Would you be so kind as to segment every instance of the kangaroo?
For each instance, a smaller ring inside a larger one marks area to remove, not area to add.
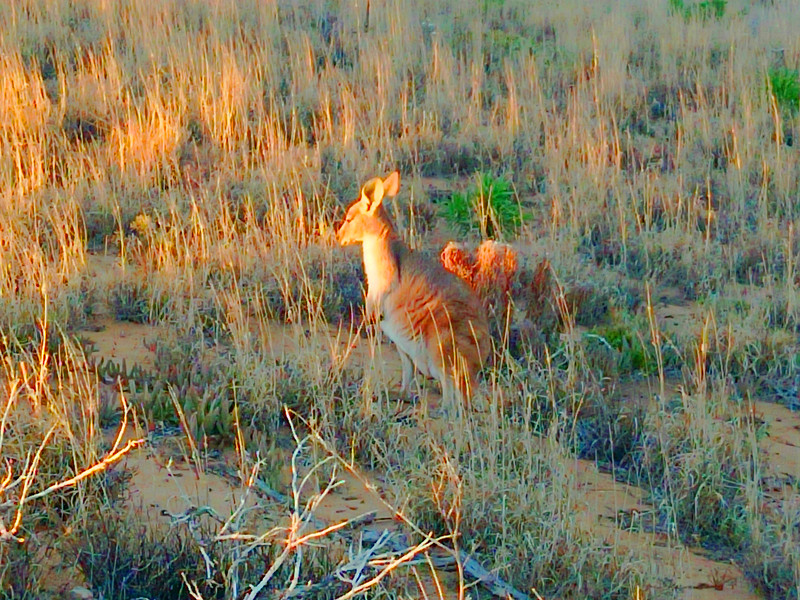
[[[436,378],[440,383],[445,407],[457,398],[468,405],[477,384],[477,375],[488,356],[490,345],[488,324],[482,304],[466,283],[448,271],[437,261],[410,250],[401,239],[382,203],[385,196],[393,197],[399,192],[400,176],[396,170],[384,179],[379,177],[369,180],[361,189],[360,197],[349,205],[344,222],[335,234],[341,246],[362,243],[364,267],[367,281],[366,308],[367,318],[380,320],[381,329],[397,347],[402,363],[401,391],[407,391],[414,373],[414,367],[424,375]]]

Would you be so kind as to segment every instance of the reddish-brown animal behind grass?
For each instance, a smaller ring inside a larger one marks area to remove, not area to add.
[[[463,245],[451,241],[445,246],[440,255],[440,260],[445,269],[457,275],[467,283],[484,303],[487,309],[499,315],[504,315],[511,299],[512,286],[518,277],[518,260],[516,251],[509,245],[485,239],[475,252],[471,252]]]

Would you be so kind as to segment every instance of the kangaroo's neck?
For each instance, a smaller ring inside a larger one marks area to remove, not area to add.
[[[366,236],[363,240],[363,256],[364,266],[367,283],[367,302],[369,310],[380,312],[382,307],[382,301],[385,296],[399,281],[400,272],[399,255],[396,245],[402,243],[392,231],[388,231],[381,235],[374,235]]]

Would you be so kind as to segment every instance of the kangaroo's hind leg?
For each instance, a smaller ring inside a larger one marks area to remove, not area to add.
[[[413,376],[414,368],[411,358],[401,349],[397,346],[398,353],[400,357],[402,366],[402,374],[400,391],[403,393],[408,393]]]

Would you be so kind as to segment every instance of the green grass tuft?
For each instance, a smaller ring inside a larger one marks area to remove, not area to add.
[[[475,184],[463,193],[455,193],[444,203],[444,214],[447,221],[465,233],[475,231],[479,232],[482,239],[505,239],[518,233],[526,217],[522,211],[511,183],[503,177],[495,177],[487,173],[475,173]]]
[[[797,113],[800,108],[800,72],[796,69],[792,69],[784,67],[770,69],[768,75],[769,89],[779,107],[793,115]]]

